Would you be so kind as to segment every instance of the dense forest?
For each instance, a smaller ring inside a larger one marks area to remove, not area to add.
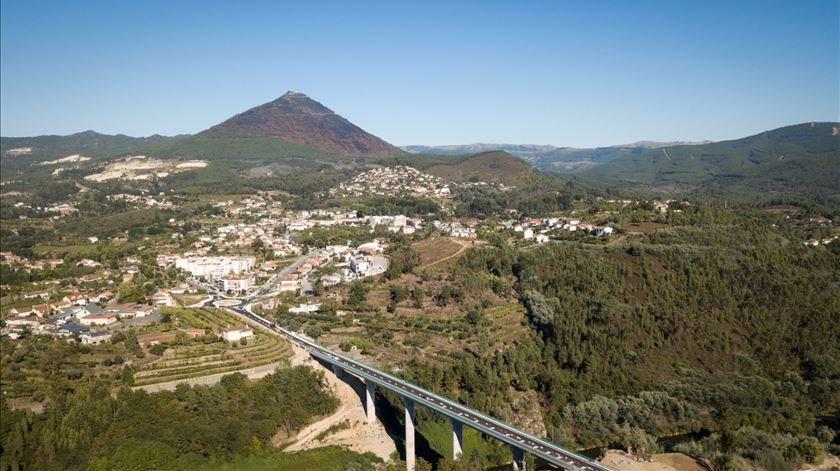
[[[498,237],[494,245],[471,249],[451,270],[451,279],[459,292],[453,301],[462,304],[464,312],[481,308],[475,301],[490,292],[510,289],[526,309],[529,333],[510,348],[485,354],[467,351],[445,368],[421,360],[406,372],[411,379],[489,413],[501,412],[518,395],[536,391],[541,399],[548,437],[571,446],[617,446],[657,451],[656,436],[693,433],[695,439],[680,444],[677,449],[714,462],[721,469],[740,469],[746,459],[767,469],[791,469],[803,461],[812,462],[828,449],[836,433],[826,423],[840,411],[840,244],[836,243],[815,251],[790,238],[792,229],[772,224],[773,219],[757,213],[695,208],[673,217],[670,228],[638,236],[633,245],[593,246],[571,241],[514,249]]]
[[[268,446],[275,433],[293,433],[309,423],[313,417],[330,413],[337,407],[339,401],[328,392],[322,374],[305,367],[283,368],[253,383],[240,374],[225,376],[220,383],[212,387],[179,385],[175,391],[150,394],[123,388],[114,396],[104,383],[93,382],[73,390],[56,387],[48,395],[48,404],[43,414],[11,409],[0,397],[0,412],[3,418],[0,428],[0,470],[7,471],[38,469],[119,470],[143,469],[178,470],[214,463],[257,452]]]

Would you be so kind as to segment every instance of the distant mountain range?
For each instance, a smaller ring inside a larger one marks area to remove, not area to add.
[[[706,194],[761,194],[766,197],[791,193],[825,197],[840,204],[840,122],[807,123],[780,128],[744,138],[698,145],[667,146],[627,155],[591,169],[588,173],[618,178],[626,182],[677,191],[700,191]]]
[[[279,98],[246,111],[194,135],[135,138],[122,135],[111,136],[89,131],[68,136],[0,137],[0,169],[4,181],[34,174],[42,181],[51,181],[53,169],[38,164],[80,154],[91,159],[69,159],[74,162],[61,178],[81,178],[111,159],[138,154],[159,158],[201,159],[210,165],[183,177],[206,183],[227,181],[232,175],[246,178],[342,170],[370,164],[405,164],[454,181],[480,180],[521,185],[535,180],[537,169],[563,173],[586,174],[587,181],[601,181],[604,186],[617,184],[677,193],[733,194],[770,196],[792,194],[823,198],[840,204],[840,123],[808,123],[781,128],[740,139],[719,142],[685,143],[641,141],[629,144],[588,149],[542,145],[479,144],[459,146],[406,146],[404,151],[359,128],[320,103],[299,92],[289,92]]]
[[[602,163],[610,161],[631,153],[639,153],[649,150],[667,146],[704,144],[712,141],[694,142],[670,142],[641,141],[634,143],[614,146],[591,148],[558,147],[551,145],[519,144],[496,144],[480,143],[464,145],[431,146],[413,145],[400,147],[405,151],[413,153],[446,155],[469,154],[492,151],[502,151],[526,160],[536,167],[542,170],[556,172],[576,172],[588,170]]]

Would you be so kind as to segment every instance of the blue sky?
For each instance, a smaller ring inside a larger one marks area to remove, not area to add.
[[[415,2],[225,2],[151,1],[55,2],[2,0],[0,15],[0,135],[69,134],[85,130],[135,135],[195,133],[245,109],[274,99],[290,89],[300,90],[367,130],[395,144],[535,143],[569,146],[609,145],[640,140],[690,140],[735,138],[802,121],[840,121],[840,4],[837,0],[769,1]]]

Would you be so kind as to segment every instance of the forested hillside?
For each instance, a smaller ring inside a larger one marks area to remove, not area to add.
[[[753,201],[788,198],[810,198],[835,206],[839,203],[838,186],[840,182],[840,123],[809,123],[785,127],[741,139],[689,146],[671,146],[640,153],[629,154],[592,169],[591,174],[616,177],[626,181],[671,192],[694,193]]]
[[[321,376],[309,368],[296,367],[278,370],[253,384],[240,374],[227,376],[217,385],[212,387],[179,385],[175,391],[152,394],[123,388],[114,397],[104,383],[93,382],[74,391],[57,386],[49,395],[49,404],[43,414],[9,409],[4,399],[0,398],[3,421],[0,425],[0,470],[60,469],[65,470],[119,470],[144,469],[177,470],[224,462],[237,456],[257,452],[267,445],[278,431],[289,434],[308,424],[313,417],[329,413],[337,407],[339,401],[329,393]]]
[[[470,250],[452,269],[450,284],[462,290],[456,300],[465,310],[478,309],[477,319],[483,319],[473,293],[503,292],[508,285],[525,308],[529,335],[518,337],[512,347],[487,353],[467,353],[445,367],[424,363],[409,370],[411,378],[436,390],[443,390],[472,406],[497,414],[521,395],[535,390],[541,400],[549,438],[573,446],[605,445],[656,449],[655,436],[696,432],[698,441],[682,443],[679,448],[697,457],[713,459],[720,466],[746,459],[769,469],[793,469],[799,462],[814,460],[834,437],[821,418],[840,411],[840,249],[836,241],[826,249],[811,250],[795,240],[802,235],[791,225],[780,224],[780,217],[761,213],[694,208],[682,213],[669,213],[670,228],[633,236],[628,244],[600,247],[560,241],[541,246],[512,249],[500,238],[494,245]]]

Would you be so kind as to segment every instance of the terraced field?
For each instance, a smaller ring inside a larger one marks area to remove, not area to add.
[[[199,339],[194,339],[182,344],[175,342],[163,344],[170,347],[161,357],[139,364],[134,376],[136,385],[145,385],[235,371],[273,363],[289,358],[292,354],[288,344],[279,338],[255,328],[253,337],[249,339],[245,345]],[[205,337],[217,337],[226,327],[243,324],[240,319],[222,310],[201,308],[189,309],[165,308],[164,312],[171,315],[175,324],[181,327],[192,327],[202,329],[209,333]]]

